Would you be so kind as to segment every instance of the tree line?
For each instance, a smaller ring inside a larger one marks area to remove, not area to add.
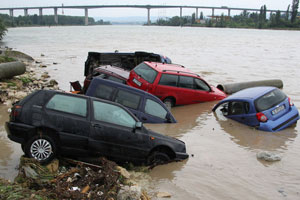
[[[20,27],[29,26],[44,26],[65,25],[84,25],[85,23],[85,17],[77,16],[72,16],[58,15],[58,23],[57,25],[54,19],[54,15],[47,15],[39,16],[35,14],[35,15],[12,17],[6,14],[0,14],[0,41],[4,37],[7,31],[7,27],[16,27],[16,26]],[[88,19],[89,25],[108,25],[112,24],[110,22],[101,20],[95,21],[94,18],[89,17]]]
[[[194,26],[217,27],[242,28],[257,28],[261,29],[274,28],[279,28],[286,29],[293,28],[300,29],[300,17],[298,13],[299,0],[292,0],[292,6],[289,5],[285,13],[278,11],[275,13],[271,13],[267,18],[267,9],[266,5],[262,6],[259,12],[250,12],[244,11],[239,14],[232,17],[226,16],[223,14],[220,16],[212,16],[209,18],[203,18],[203,12],[200,13],[200,18],[197,20],[195,17],[195,13],[192,14],[192,16],[184,16],[181,18],[177,16],[170,18],[163,19],[159,19],[152,25],[171,26]]]

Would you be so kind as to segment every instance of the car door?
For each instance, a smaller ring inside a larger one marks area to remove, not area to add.
[[[90,151],[97,152],[101,154],[109,157],[113,157],[123,159],[127,159],[140,158],[145,156],[147,152],[147,146],[149,138],[144,134],[137,134],[135,130],[136,119],[126,110],[120,106],[116,104],[112,104],[105,102],[94,100],[93,99],[92,104],[93,114],[91,124],[91,132],[89,140],[89,145]]]
[[[176,99],[176,103],[178,102],[177,97],[178,99],[178,92],[179,88],[177,86],[178,81],[178,77],[179,76],[170,74],[162,73],[159,81],[155,89],[155,91],[153,94],[162,100],[163,100],[167,97],[173,97]]]
[[[242,123],[250,126],[254,126],[258,125],[258,122],[256,118],[256,114],[254,113],[250,113],[250,106],[249,102],[241,101],[233,101],[229,103],[228,109],[228,113],[227,117]]]
[[[68,147],[76,149],[86,149],[87,147],[90,124],[88,118],[88,104],[87,99],[83,97],[64,94],[55,94],[47,103],[45,107],[45,111],[43,117],[43,124],[50,128],[55,130],[59,132],[61,147]]]
[[[179,104],[190,104],[197,103],[201,102],[197,97],[195,89],[194,80],[194,78],[193,77],[185,76],[179,76],[179,80],[178,87],[180,88],[178,97],[178,101],[182,103]]]
[[[194,101],[200,102],[204,102],[214,100],[214,95],[211,94],[211,89],[208,84],[204,81],[198,78],[194,78],[195,88],[195,96],[196,100]]]

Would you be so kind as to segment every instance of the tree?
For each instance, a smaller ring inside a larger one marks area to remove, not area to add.
[[[196,19],[195,18],[195,13],[193,13],[192,16],[191,20],[191,24],[195,24]]]
[[[289,12],[290,8],[290,6],[289,4],[286,12],[286,20],[289,20],[289,14],[290,10]]]
[[[291,21],[293,24],[296,20],[297,14],[298,14],[299,0],[293,0],[292,4],[292,8]]]
[[[200,15],[200,20],[203,20],[204,19],[203,12],[201,12]]]
[[[0,40],[2,40],[5,35],[7,31],[6,26],[5,26],[3,21],[1,17],[0,20]]]

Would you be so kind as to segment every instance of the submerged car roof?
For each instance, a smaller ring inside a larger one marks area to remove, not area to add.
[[[99,67],[94,69],[94,71],[102,72],[106,72],[110,74],[114,74],[118,76],[123,77],[126,81],[129,77],[130,72],[119,67],[110,65],[103,65]]]
[[[261,96],[275,89],[275,87],[254,87],[250,88],[244,89],[233,94],[229,96],[223,100],[222,101],[230,100],[235,99],[256,99]]]

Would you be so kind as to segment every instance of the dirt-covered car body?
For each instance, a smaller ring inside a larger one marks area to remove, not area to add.
[[[159,54],[147,52],[139,51],[135,51],[137,52],[129,52],[125,53],[117,52],[89,52],[88,55],[87,59],[85,63],[85,68],[84,75],[87,76],[93,73],[94,69],[102,65],[112,65],[129,71],[139,64],[144,61],[149,61],[165,63],[172,63],[171,59],[165,56]]]
[[[121,68],[114,66],[108,65],[104,65],[94,69],[93,73],[87,76],[86,77],[84,81],[83,90],[84,95],[88,89],[89,86],[94,77],[110,80],[120,83],[126,84],[127,79],[129,78],[129,74],[130,72]]]
[[[156,133],[145,128],[139,120],[129,111],[121,105],[116,103],[86,96],[47,90],[39,90],[26,97],[12,108],[10,119],[6,124],[6,128],[8,136],[11,140],[22,144],[23,150],[27,156],[32,157],[42,162],[47,162],[58,154],[74,156],[97,155],[105,156],[120,161],[145,162],[145,161],[154,160],[157,155],[162,156],[166,160],[180,160],[188,157],[184,142],[173,138]]]
[[[280,90],[274,87],[255,87],[242,90],[222,100],[214,106],[213,111],[220,110],[225,117],[232,119],[239,122],[259,129],[265,131],[271,131],[269,132],[279,131],[291,125],[296,122],[299,118],[298,110],[288,97]]]

